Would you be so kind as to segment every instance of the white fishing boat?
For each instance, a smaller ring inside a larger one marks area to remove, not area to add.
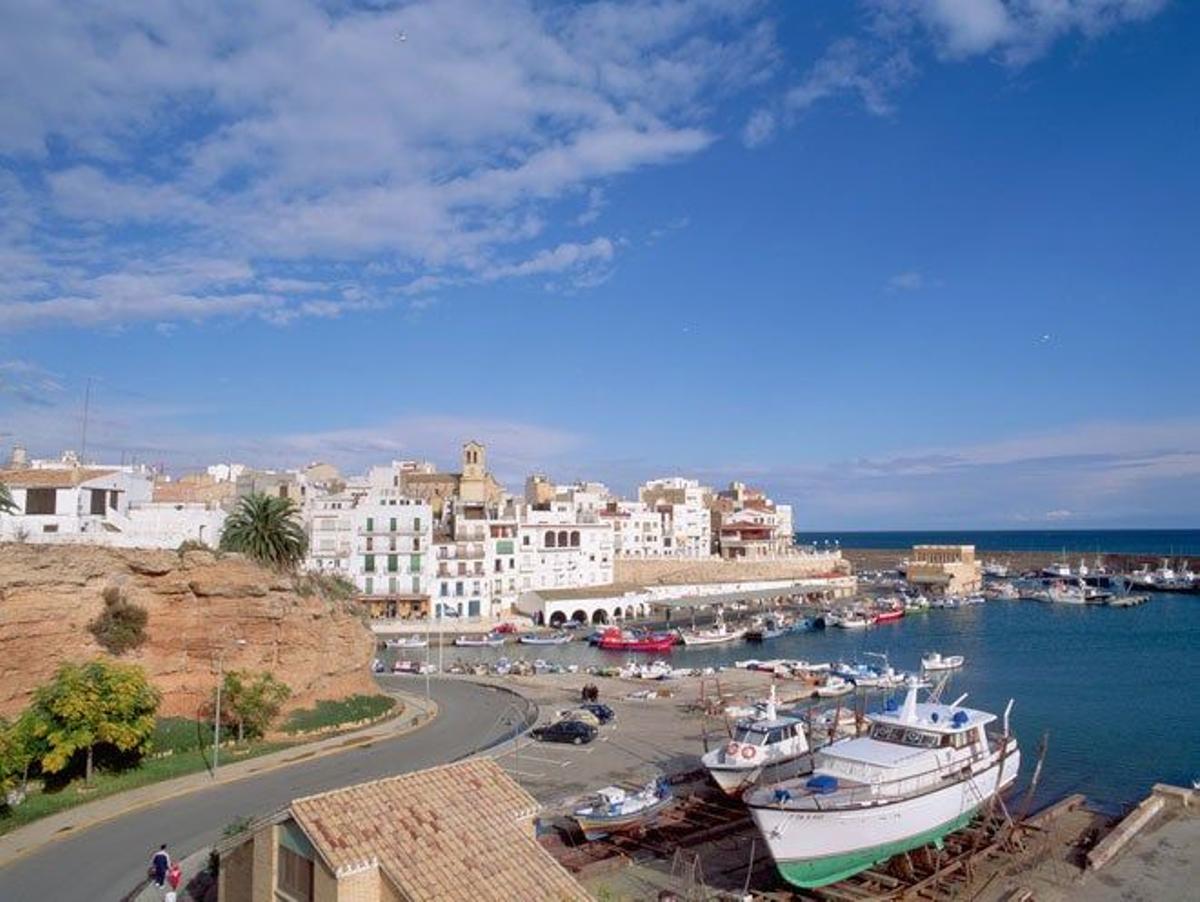
[[[848,694],[855,690],[854,684],[835,674],[828,674],[819,684],[814,687],[814,691],[817,696],[823,698],[833,698]]]
[[[455,647],[483,647],[498,648],[505,644],[505,637],[500,635],[490,634],[486,636],[470,635],[461,635],[456,638],[453,643]]]
[[[1021,760],[1017,740],[1010,735],[1006,710],[1002,734],[987,729],[997,718],[992,713],[937,703],[917,703],[918,686],[913,682],[902,707],[891,702],[885,711],[867,715],[871,731],[865,736],[839,741],[816,753],[813,775],[751,789],[744,798],[782,877],[795,886],[807,889],[828,885],[880,864],[893,856],[935,842],[967,825],[979,809],[1015,781]]]
[[[573,816],[588,840],[600,839],[615,833],[640,830],[651,824],[658,814],[671,803],[670,785],[664,779],[660,778],[649,783],[640,790],[632,792],[617,786],[610,786],[599,790],[589,804],[574,811]]]
[[[572,641],[572,636],[564,632],[548,635],[526,634],[519,636],[518,641],[521,644],[541,646],[563,645]]]
[[[870,626],[872,621],[867,617],[861,614],[855,612],[851,612],[837,616],[833,624],[835,627],[843,629],[864,629]]]
[[[416,636],[410,637],[403,637],[385,640],[385,646],[390,649],[416,649],[428,647],[428,639]]]
[[[938,652],[932,652],[922,657],[921,661],[923,670],[928,671],[941,671],[955,669],[962,667],[965,663],[965,658],[961,655],[952,655],[944,656]]]
[[[719,787],[728,795],[739,796],[750,787],[763,780],[774,781],[786,776],[798,776],[811,771],[809,745],[800,718],[779,717],[776,706],[776,691],[773,683],[764,716],[760,719],[749,718],[741,720],[735,725],[730,740],[720,747],[709,751],[701,757],[701,761]]]
[[[720,644],[738,640],[745,636],[746,628],[730,629],[719,614],[713,627],[705,630],[681,632],[681,639],[686,646],[696,646]]]

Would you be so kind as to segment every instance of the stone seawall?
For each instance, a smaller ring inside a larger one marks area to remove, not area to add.
[[[106,655],[87,628],[104,606],[102,594],[111,585],[148,612],[147,642],[119,659],[141,665],[163,696],[160,714],[192,717],[207,700],[216,682],[216,660],[223,655],[224,670],[268,671],[293,689],[287,708],[311,707],[316,701],[378,691],[369,674],[373,638],[351,605],[296,593],[290,577],[262,568],[234,554],[216,558],[212,553],[109,549],[93,546],[42,546],[0,543],[0,715],[12,715],[25,707],[34,688],[48,681],[63,661],[81,662]]]
[[[617,559],[614,565],[614,579],[616,583],[647,586],[706,583],[727,583],[795,579],[810,577],[849,574],[850,562],[830,556],[813,556],[797,555],[774,560],[745,562],[716,559]]]

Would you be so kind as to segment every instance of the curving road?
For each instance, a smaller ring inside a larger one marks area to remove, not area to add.
[[[518,696],[495,689],[464,682],[434,680],[431,692],[440,713],[430,724],[408,734],[196,792],[141,809],[50,844],[0,870],[0,900],[45,900],[49,902],[94,902],[99,899],[117,899],[144,879],[150,853],[162,842],[168,843],[174,856],[179,859],[217,842],[224,827],[239,817],[263,815],[297,797],[460,759],[511,736],[531,706]],[[385,685],[423,693],[424,681],[389,677],[380,681]]]

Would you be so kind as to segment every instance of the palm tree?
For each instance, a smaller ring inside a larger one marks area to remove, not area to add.
[[[294,569],[304,557],[307,549],[307,537],[299,519],[299,511],[295,503],[290,499],[254,492],[240,499],[237,507],[226,519],[220,543],[221,550],[239,552],[263,564],[281,569]]]
[[[0,513],[14,513],[18,512],[18,508],[14,501],[8,488],[4,483],[0,482]]]

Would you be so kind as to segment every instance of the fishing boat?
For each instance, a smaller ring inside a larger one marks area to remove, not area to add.
[[[702,763],[718,786],[728,795],[737,797],[750,787],[763,780],[774,781],[786,776],[797,776],[810,772],[809,745],[800,719],[778,716],[776,691],[773,683],[762,719],[744,719],[735,724],[730,740],[720,747],[709,751],[701,757]]]
[[[416,649],[428,647],[428,638],[413,636],[386,640],[385,646],[390,649]]]
[[[520,644],[540,646],[563,645],[572,641],[572,636],[566,632],[548,635],[526,634],[519,636],[518,641]]]
[[[872,625],[872,621],[862,614],[854,613],[849,613],[837,616],[833,624],[836,627],[842,629],[864,629]]]
[[[833,698],[848,694],[855,690],[855,684],[842,677],[831,673],[824,677],[814,688],[815,694],[821,698]]]
[[[878,625],[883,623],[892,622],[902,619],[905,615],[905,607],[896,604],[888,608],[877,612],[870,618],[873,625]]]
[[[787,628],[788,634],[795,634],[809,632],[813,631],[824,626],[824,622],[819,618],[804,617],[798,619],[790,624]]]
[[[963,655],[952,655],[944,656],[938,652],[932,652],[922,657],[921,661],[923,670],[928,671],[941,671],[955,669],[962,667],[966,661]]]
[[[482,647],[497,648],[503,646],[506,641],[505,636],[493,634],[489,634],[485,636],[471,635],[460,635],[454,640],[453,645],[457,647]]]
[[[705,630],[681,632],[680,636],[685,646],[700,646],[726,643],[743,638],[746,634],[746,628],[730,629],[719,614],[713,627]]]
[[[978,810],[1015,781],[1020,763],[1019,745],[1009,731],[1006,709],[1002,733],[987,730],[998,718],[989,712],[917,700],[918,685],[912,682],[902,707],[890,702],[884,711],[868,715],[870,732],[865,736],[838,741],[817,752],[812,775],[754,788],[743,797],[783,879],[804,890],[828,885],[878,865],[895,855],[933,843],[968,824]]]
[[[639,831],[650,825],[660,812],[671,803],[670,786],[664,778],[657,778],[639,790],[632,792],[617,786],[609,786],[599,790],[589,804],[574,811],[573,816],[588,840],[597,840],[615,833]]]
[[[777,617],[769,616],[760,620],[746,630],[745,635],[746,641],[759,642],[780,637],[789,633],[790,629],[789,625]]]
[[[620,651],[655,652],[668,651],[676,642],[678,637],[673,633],[650,633],[630,631],[625,631],[617,627],[609,627],[601,636],[597,644],[600,649]]]
[[[930,601],[923,595],[918,595],[914,597],[906,598],[904,602],[904,607],[906,614],[927,613],[930,609]]]

